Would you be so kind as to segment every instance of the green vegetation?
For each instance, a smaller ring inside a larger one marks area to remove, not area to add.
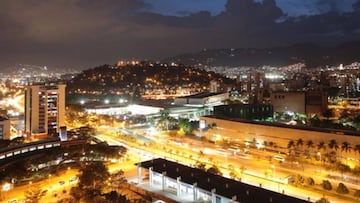
[[[46,195],[46,191],[44,190],[42,190],[38,188],[35,187],[31,189],[26,191],[25,194],[25,198],[26,202],[31,203],[39,203],[43,201],[39,201]]]
[[[336,192],[340,194],[348,194],[349,193],[349,189],[342,183],[339,183],[338,188],[337,186]]]
[[[322,184],[321,184],[323,188],[323,189],[328,190],[332,190],[332,186],[330,182],[331,181],[325,180],[323,180]]]
[[[322,198],[318,200],[314,203],[330,203],[330,201],[329,200],[325,198]]]
[[[166,64],[153,63],[149,62],[141,62],[137,64],[129,64],[122,66],[105,65],[86,70],[79,74],[68,83],[67,90],[71,93],[81,93],[85,92],[89,93],[96,92],[103,95],[115,92],[120,92],[125,93],[130,91],[132,95],[138,94],[143,95],[146,89],[148,90],[163,89],[165,94],[175,93],[177,89],[184,87],[191,87],[199,92],[203,89],[203,86],[207,86],[211,80],[217,79],[223,84],[235,84],[235,80],[230,79],[213,72],[208,72],[199,69],[187,67],[183,65],[178,65],[174,66]],[[139,93],[133,93],[137,91]]]
[[[310,186],[314,186],[315,184],[315,182],[313,178],[312,177],[308,177],[307,179],[306,177],[306,184]]]

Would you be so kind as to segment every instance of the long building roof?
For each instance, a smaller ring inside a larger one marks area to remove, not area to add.
[[[215,189],[215,193],[224,197],[231,199],[236,196],[236,202],[247,203],[253,203],[257,202],[266,203],[304,203],[309,201],[303,200],[290,196],[268,190],[258,187],[246,184],[232,179],[226,178],[222,176],[209,173],[200,169],[194,168],[160,158],[159,158],[139,163],[142,168],[151,169],[158,173],[165,173],[167,177],[174,179],[180,177],[181,181],[190,185],[196,185],[196,187],[209,192]]]
[[[360,136],[360,132],[348,130],[336,129],[328,128],[314,127],[295,125],[289,125],[281,123],[264,121],[257,121],[244,119],[238,118],[232,118],[224,116],[218,115],[206,115],[201,117],[207,118],[205,117],[211,118],[224,120],[236,122],[246,123],[258,125],[271,126],[276,127],[293,129],[304,130],[320,132],[328,133],[339,134],[354,136]]]
[[[223,94],[226,92],[203,92],[199,93],[191,95],[180,97],[178,98],[186,98],[201,99],[217,95]]]

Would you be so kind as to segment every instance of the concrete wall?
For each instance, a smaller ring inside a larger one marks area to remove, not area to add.
[[[257,142],[262,143],[265,141],[268,142],[274,142],[278,146],[284,150],[282,151],[287,151],[287,146],[290,140],[297,141],[295,140],[302,139],[304,142],[303,148],[306,149],[307,148],[306,143],[308,140],[312,140],[314,144],[315,148],[310,149],[313,151],[317,151],[316,145],[320,142],[324,142],[326,146],[331,139],[335,139],[339,147],[338,151],[338,155],[345,157],[356,159],[359,159],[359,154],[352,150],[349,152],[341,152],[341,144],[346,141],[346,142],[350,143],[352,148],[354,148],[356,144],[360,144],[360,136],[350,135],[338,133],[333,133],[289,128],[274,126],[249,123],[234,121],[227,120],[209,117],[201,117],[201,120],[205,120],[207,125],[216,124],[216,127],[208,130],[205,134],[210,137],[215,135],[219,135],[227,138],[241,142],[252,142],[255,138]]]
[[[275,92],[270,95],[271,100],[271,104],[273,105],[274,111],[275,112],[279,112],[290,111],[304,114],[306,112],[305,105],[305,92]]]

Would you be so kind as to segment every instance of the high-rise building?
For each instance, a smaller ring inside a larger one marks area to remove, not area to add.
[[[46,134],[51,135],[60,132],[60,127],[65,125],[65,84],[59,84],[47,83],[45,84],[34,84],[27,86],[25,94],[25,132],[27,135],[42,134]]]
[[[9,140],[10,138],[10,120],[6,117],[4,117],[0,115],[0,140]]]

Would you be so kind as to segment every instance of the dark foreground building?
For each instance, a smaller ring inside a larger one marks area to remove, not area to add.
[[[145,169],[145,177],[149,178],[150,187],[157,187],[164,191],[173,192],[178,197],[182,197],[189,196],[193,203],[201,201],[215,203],[297,203],[306,203],[307,201],[271,191],[258,187],[246,184],[241,182],[203,171],[199,169],[190,167],[160,158],[138,163],[138,180],[140,184],[144,178],[142,175],[142,169]]]
[[[259,120],[263,120],[272,119],[274,113],[272,105],[256,104],[228,104],[230,105],[225,105],[215,106],[214,109],[214,115],[217,116],[222,116],[232,118],[237,118],[241,119],[252,120],[256,119]]]

